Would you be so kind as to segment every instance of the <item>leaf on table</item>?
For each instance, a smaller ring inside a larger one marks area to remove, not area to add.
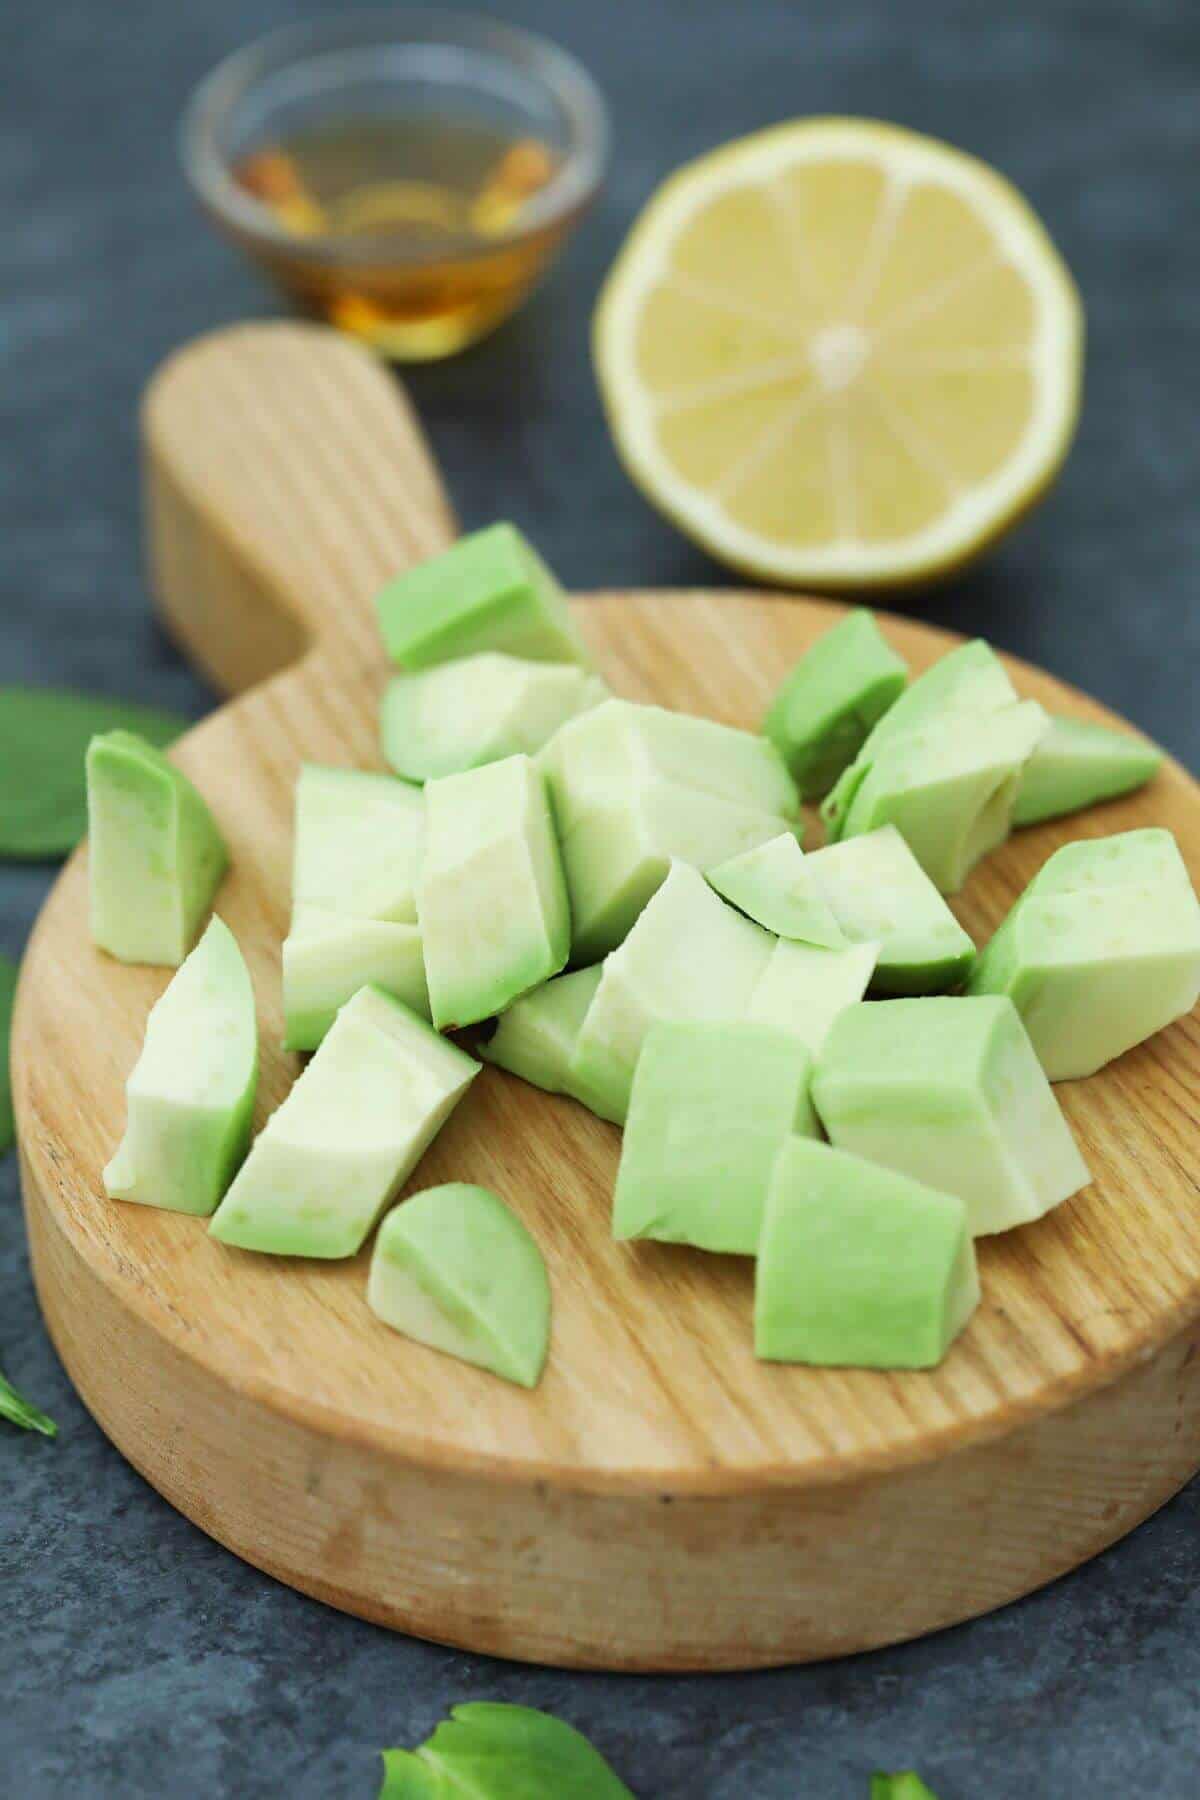
[[[550,1795],[579,1800],[634,1800],[634,1796],[585,1737],[569,1725],[547,1713],[520,1706],[495,1703],[469,1703],[453,1708],[451,1714],[415,1752],[384,1751],[385,1781],[378,1800],[476,1800],[547,1800]]]
[[[869,1800],[938,1800],[936,1796],[914,1771],[905,1771],[894,1773],[877,1773],[872,1776]]]
[[[43,859],[67,854],[86,833],[85,753],[92,736],[118,728],[133,731],[161,749],[173,741],[192,723],[181,715],[159,708],[50,688],[0,687],[0,858]]]
[[[54,1421],[24,1399],[0,1372],[0,1417],[23,1429],[38,1432],[53,1439],[57,1434],[57,1426]]]
[[[0,952],[0,1155],[8,1150],[15,1140],[15,1131],[11,1084],[10,1053],[11,1026],[18,972],[18,965]]]

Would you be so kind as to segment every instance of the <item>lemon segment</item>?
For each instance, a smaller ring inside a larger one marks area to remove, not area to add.
[[[1013,186],[986,165],[940,142],[868,120],[818,119],[778,127],[738,141],[687,166],[661,186],[636,223],[605,284],[594,323],[594,354],[603,397],[620,456],[652,502],[720,559],[768,580],[830,587],[902,585],[961,565],[1012,523],[1052,480],[1069,447],[1079,411],[1083,314],[1071,276],[1038,219]]]

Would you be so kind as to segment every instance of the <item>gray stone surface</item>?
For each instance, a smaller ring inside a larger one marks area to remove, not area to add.
[[[853,1800],[872,1766],[918,1764],[945,1800],[1195,1795],[1200,1664],[1193,1597],[1200,1571],[1200,1489],[1193,1487],[1131,1539],[1075,1576],[1006,1612],[922,1643],[836,1665],[733,1678],[623,1680],[527,1670],[413,1643],[327,1611],[247,1569],[171,1512],[106,1443],[74,1397],[41,1328],[29,1283],[12,1158],[0,1166],[0,1363],[62,1422],[57,1445],[0,1431],[0,1793],[21,1800],[227,1795],[239,1800],[356,1800],[376,1792],[378,1746],[416,1741],[454,1700],[492,1696],[554,1708],[592,1734],[644,1800]],[[669,166],[721,139],[796,113],[876,113],[941,134],[979,152],[1016,177],[1041,209],[1079,276],[1091,320],[1087,404],[1078,446],[1053,499],[975,573],[903,604],[914,613],[989,636],[1112,702],[1192,765],[1200,765],[1196,380],[1200,331],[1200,234],[1195,230],[1200,16],[1177,0],[1017,0],[990,8],[960,0],[614,0],[511,0],[504,12],[559,35],[595,70],[615,105],[616,159],[605,198],[558,275],[522,319],[476,353],[413,376],[412,387],[466,522],[513,514],[574,586],[720,582],[727,578],[648,510],[622,477],[604,433],[587,359],[587,314],[600,277],[634,211]],[[202,711],[213,701],[149,622],[138,566],[135,407],[143,380],[163,353],[193,333],[276,305],[196,217],[177,171],[170,133],[188,86],[223,52],[294,11],[288,1],[8,0],[0,8],[0,680],[71,681]],[[19,953],[52,870],[0,869],[0,948]]]

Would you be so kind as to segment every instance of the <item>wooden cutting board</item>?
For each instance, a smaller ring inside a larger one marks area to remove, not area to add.
[[[334,1265],[256,1257],[211,1243],[200,1221],[105,1200],[100,1172],[124,1126],[124,1085],[167,971],[119,966],[87,939],[87,848],[73,857],[46,904],[25,960],[15,1030],[15,1080],[25,1202],[38,1291],[52,1337],[86,1404],[129,1460],[190,1519],[252,1563],[336,1607],[447,1644],[554,1664],[642,1670],[735,1668],[843,1654],[915,1635],[1003,1604],[1100,1551],[1160,1505],[1200,1465],[1200,1209],[1196,1188],[1199,1033],[1192,1017],[1088,1080],[1057,1089],[1096,1180],[1043,1223],[982,1243],[983,1306],[935,1373],[823,1372],[758,1364],[751,1353],[752,1263],[663,1246],[615,1244],[607,1226],[619,1134],[578,1107],[486,1068],[410,1185],[460,1179],[494,1186],[526,1220],[548,1257],[555,1305],[551,1360],[533,1395],[389,1333],[365,1307],[366,1256]],[[271,324],[220,332],[173,357],[150,387],[145,412],[150,569],[165,621],[199,665],[236,699],[189,734],[177,752],[229,836],[234,864],[217,901],[247,955],[258,999],[264,1060],[258,1123],[279,1103],[300,1066],[280,1045],[280,944],[288,919],[292,788],[302,759],[377,767],[376,703],[387,674],[370,603],[382,580],[451,540],[454,520],[418,428],[391,378],[361,350],[320,328]],[[726,591],[594,594],[576,612],[616,691],[752,727],[788,665],[841,611],[832,604]],[[1194,873],[1200,870],[1200,798],[1190,777],[1171,765],[1143,794],[1016,837],[976,873],[956,910],[982,939],[1051,850],[1069,838],[1152,824],[1173,828]],[[1075,716],[1106,720],[1104,709],[1034,668],[1009,662],[1020,691]],[[952,646],[948,633],[885,616],[885,634],[917,670]]]

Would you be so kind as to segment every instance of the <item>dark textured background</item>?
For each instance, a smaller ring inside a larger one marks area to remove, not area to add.
[[[1200,1646],[1192,1597],[1200,1576],[1200,1486],[1091,1567],[1007,1612],[922,1643],[840,1664],[726,1679],[582,1678],[507,1666],[406,1641],[323,1609],[244,1567],[177,1516],[119,1459],[75,1400],[41,1328],[31,1294],[12,1158],[0,1168],[0,1363],[62,1422],[55,1446],[0,1429],[0,1795],[27,1800],[225,1795],[237,1800],[365,1800],[376,1791],[378,1746],[417,1741],[454,1700],[492,1696],[554,1708],[589,1732],[644,1800],[862,1800],[871,1766],[918,1764],[945,1800],[1179,1798],[1200,1794]],[[604,434],[585,349],[595,287],[634,212],[666,169],[712,143],[786,116],[823,110],[876,114],[940,134],[987,157],[1021,183],[1045,217],[1080,279],[1091,322],[1086,414],[1066,475],[1044,509],[970,577],[905,603],[914,613],[988,636],[1104,698],[1200,767],[1196,611],[1200,245],[1195,201],[1200,133],[1200,15],[1183,0],[958,0],[507,0],[503,13],[553,32],[589,63],[614,103],[616,156],[605,198],[549,286],[516,324],[462,360],[413,375],[412,388],[466,523],[511,513],[573,586],[719,582],[725,577],[647,510],[620,473]],[[0,680],[67,681],[202,711],[213,701],[150,623],[139,570],[135,408],[141,384],[162,355],[195,332],[276,306],[195,215],[176,168],[171,132],[187,89],[222,53],[297,10],[283,0],[0,0]],[[19,952],[52,870],[0,868],[0,947]]]

